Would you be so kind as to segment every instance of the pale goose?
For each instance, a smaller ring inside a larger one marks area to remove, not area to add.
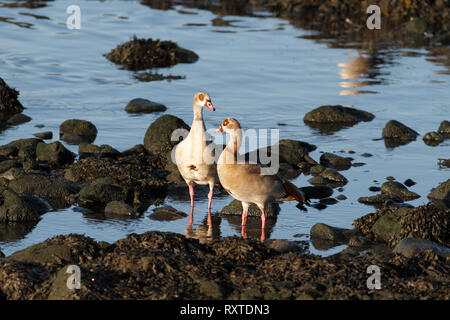
[[[252,203],[256,204],[261,211],[262,230],[261,231],[261,241],[265,240],[266,213],[265,210],[268,203],[275,202],[296,200],[309,205],[303,193],[293,184],[278,175],[261,175],[261,166],[257,164],[250,164],[242,162],[237,162],[238,149],[240,149],[242,140],[242,131],[239,122],[233,118],[227,118],[222,122],[220,127],[216,132],[226,132],[230,134],[230,140],[220,156],[217,163],[217,171],[219,178],[221,184],[226,191],[236,199],[241,201],[243,209],[242,216],[242,233],[244,237],[249,204]]]
[[[194,184],[209,185],[208,204],[208,224],[211,225],[211,216],[210,212],[214,186],[218,181],[213,149],[208,146],[206,132],[204,122],[202,116],[203,106],[215,112],[209,95],[205,92],[199,92],[194,95],[193,102],[193,109],[194,117],[190,131],[187,137],[177,145],[175,152],[175,160],[180,173],[188,185],[191,202],[191,210],[189,220],[189,225],[192,225],[193,219],[194,197]]]

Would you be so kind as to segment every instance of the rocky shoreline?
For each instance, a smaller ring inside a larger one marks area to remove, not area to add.
[[[0,298],[5,299],[418,299],[448,299],[450,246],[449,223],[450,180],[443,182],[428,194],[431,203],[415,208],[404,203],[421,196],[407,189],[416,182],[408,180],[403,184],[390,178],[378,190],[381,194],[359,199],[363,203],[374,204],[379,209],[354,221],[354,229],[343,229],[318,223],[311,228],[310,239],[315,248],[326,249],[345,244],[349,247],[337,254],[325,258],[310,254],[307,242],[270,239],[263,243],[238,237],[226,237],[219,240],[201,241],[178,234],[154,231],[138,235],[132,234],[112,244],[97,241],[81,235],[57,236],[6,257],[0,252]],[[45,212],[74,205],[84,212],[131,218],[146,211],[151,203],[161,203],[166,196],[187,198],[185,185],[170,158],[171,149],[178,142],[170,139],[171,133],[178,128],[190,129],[188,125],[176,116],[165,114],[156,119],[149,127],[141,144],[121,152],[108,145],[93,145],[97,132],[95,125],[86,120],[72,119],[62,122],[58,136],[67,143],[78,145],[78,155],[72,153],[59,141],[48,143],[38,138],[18,139],[0,147],[0,231],[8,225],[17,238],[36,224]],[[309,181],[313,186],[301,188],[316,208],[323,209],[345,198],[342,194],[332,199],[333,193],[348,182],[343,173],[355,165],[352,158],[324,152],[317,161],[308,155],[317,147],[305,142],[281,139],[276,147],[263,148],[269,154],[277,150],[280,161],[280,173],[292,179],[302,174],[313,176]],[[317,128],[333,126],[334,130],[363,121],[370,121],[375,116],[364,111],[337,106],[321,106],[304,115],[305,124]],[[418,137],[416,132],[396,121],[389,121],[381,134],[384,138],[406,143]],[[80,267],[83,277],[81,290],[68,290],[65,283],[67,266],[74,264]],[[366,287],[367,269],[371,265],[378,265],[383,273],[382,290],[371,290]],[[185,217],[184,213],[169,207],[160,207],[151,215],[152,219],[172,220]],[[241,214],[240,204],[235,201],[223,209],[219,216],[230,217]],[[437,131],[447,133],[448,121],[443,121]],[[275,220],[280,207],[275,206],[268,211]]]

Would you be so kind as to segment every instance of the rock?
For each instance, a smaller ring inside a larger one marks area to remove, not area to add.
[[[33,135],[37,137],[38,138],[46,140],[54,138],[53,137],[53,133],[50,131],[43,131],[45,132],[34,133]]]
[[[341,174],[336,171],[336,170],[331,168],[327,168],[320,173],[320,175],[309,179],[308,181],[312,184],[316,186],[327,185],[333,187],[342,186],[346,184],[347,184],[348,180]]]
[[[304,194],[307,199],[321,199],[330,197],[333,193],[333,189],[331,187],[325,186],[306,186],[308,187],[303,187],[299,188]]]
[[[169,41],[164,41],[148,39],[138,39],[134,36],[131,40],[118,46],[109,53],[105,55],[107,59],[117,64],[123,65],[123,69],[137,71],[152,68],[163,68],[172,66],[178,63],[192,63],[198,60],[199,56],[192,51],[179,47],[176,43]]]
[[[332,198],[324,198],[319,200],[320,203],[328,205],[332,205],[338,203],[338,201],[336,199]]]
[[[402,198],[395,195],[387,194],[377,194],[377,195],[366,197],[362,197],[358,198],[358,202],[371,205],[376,204],[383,204],[387,202],[388,201],[392,201],[402,203],[403,199]]]
[[[311,166],[310,173],[313,175],[320,175],[321,172],[325,170],[325,167],[321,165],[316,165],[312,167]]]
[[[12,168],[17,168],[21,167],[21,165],[19,161],[15,160],[6,160],[1,162],[0,163],[0,173],[3,173],[11,169]]]
[[[363,157],[367,157],[366,158],[374,156],[372,154],[368,153],[364,153],[360,155]]]
[[[416,34],[422,34],[422,35],[427,31],[428,27],[427,22],[424,20],[418,17],[411,17],[409,21],[406,24],[406,30],[411,33]]]
[[[189,216],[187,214],[174,208],[170,206],[164,206],[162,207],[158,207],[153,209],[153,213],[149,215],[149,218],[153,220],[164,221],[170,221],[175,220]]]
[[[417,132],[401,123],[395,120],[391,120],[386,123],[386,124],[382,131],[382,134],[383,138],[388,139],[409,140],[415,140],[419,134]]]
[[[24,174],[10,181],[9,187],[19,195],[25,195],[39,197],[49,202],[53,209],[58,209],[66,207],[71,204],[70,195],[78,193],[79,187],[62,179],[48,177],[38,174]]]
[[[288,139],[282,139],[277,143],[281,146],[285,146],[293,150],[294,150],[303,155],[308,153],[317,149],[318,148],[314,145],[310,144],[306,142],[296,140]]]
[[[410,187],[416,184],[416,182],[411,179],[408,179],[404,181],[404,185],[407,185],[405,186]]]
[[[348,245],[351,247],[364,247],[370,244],[370,242],[366,237],[359,235],[356,234],[356,235],[351,236],[349,240],[348,241]]]
[[[436,132],[429,132],[424,135],[423,140],[425,143],[426,144],[431,146],[435,146],[439,144],[444,141],[444,137],[440,134]]]
[[[49,296],[48,294],[47,300],[76,300],[77,294],[77,290],[68,288],[67,282],[70,276],[74,271],[72,270],[73,266],[71,265],[67,265],[60,269],[57,273],[50,289]],[[70,270],[67,269],[71,266]],[[81,271],[80,269],[80,273],[84,273]],[[79,282],[82,284],[82,281]]]
[[[46,162],[51,165],[59,167],[73,163],[75,156],[73,153],[66,148],[58,141],[51,143],[47,144],[42,142],[37,145],[36,152],[37,160]]]
[[[18,99],[19,92],[15,89],[11,88],[6,84],[2,78],[0,78],[0,114],[5,115],[17,114],[22,112],[24,108]],[[0,116],[0,120],[6,120],[9,116]]]
[[[228,215],[242,215],[242,211],[243,211],[241,202],[240,201],[235,199],[221,210],[221,214]],[[278,203],[272,203],[268,205],[266,212],[268,217],[276,216],[279,213],[280,209]],[[259,217],[261,216],[261,212],[258,207],[254,204],[250,204],[248,212],[248,216],[254,216]]]
[[[402,254],[404,257],[411,258],[425,251],[431,250],[440,255],[444,256],[450,256],[450,249],[434,242],[429,240],[417,238],[407,238],[401,240],[395,247],[393,250],[394,253]]]
[[[176,129],[182,129],[181,131],[186,134],[189,132],[190,128],[183,120],[177,117],[170,115],[163,115],[157,119],[150,125],[145,134],[144,141],[144,146],[147,151],[154,154],[164,156],[165,157],[179,141],[183,139],[178,139],[172,142],[172,135]],[[175,137],[178,138],[179,136]]]
[[[267,247],[275,250],[281,253],[291,252],[296,251],[303,251],[302,247],[300,247],[297,243],[283,239],[267,239],[264,243]]]
[[[119,216],[135,216],[136,214],[135,210],[129,205],[122,201],[111,201],[106,205],[105,210],[104,209],[106,215]]]
[[[79,143],[78,153],[81,159],[89,157],[102,158],[111,158],[115,159],[119,157],[121,154],[120,152],[109,145],[103,144],[105,145],[98,146],[93,144],[81,143],[80,145]]]
[[[450,208],[450,179],[447,180],[447,181],[440,183],[437,187],[432,189],[430,193],[427,195],[428,199],[439,206],[440,207],[446,208]]]
[[[21,114],[16,114],[7,120],[7,124],[12,125],[19,125],[28,122],[32,120],[32,118],[26,115],[19,113]]]
[[[446,120],[442,121],[439,127],[438,132],[446,138],[450,138],[450,122]]]
[[[381,188],[377,186],[371,186],[370,188],[369,186],[369,191],[376,192],[381,191]]]
[[[146,99],[138,98],[137,98],[130,101],[125,108],[125,111],[129,113],[143,113],[162,112],[167,110],[166,106],[162,104],[150,101]]]
[[[310,233],[310,238],[316,240],[320,240],[331,241],[335,243],[342,243],[346,242],[349,238],[349,236],[353,230],[334,227],[321,223],[317,223],[312,226]]]
[[[338,194],[340,195],[336,196],[336,200],[337,199],[341,201],[345,200],[348,198],[344,195],[342,194]]]
[[[450,168],[450,159],[438,159],[438,165],[440,166],[444,166],[448,168]]]
[[[36,159],[36,148],[38,143],[43,142],[41,139],[31,138],[27,139],[21,139],[15,140],[11,142],[6,145],[0,147],[0,155],[7,157],[14,157],[19,156],[22,160],[29,159]]]
[[[404,185],[398,182],[394,181],[387,181],[381,186],[381,190],[382,194],[387,194],[391,196],[394,196],[399,197],[406,201],[416,199],[421,197],[417,194],[408,190]]]
[[[311,122],[320,123],[341,123],[354,124],[361,121],[371,121],[374,117],[374,115],[368,112],[356,109],[356,108],[345,107],[340,105],[324,105],[326,106],[321,106],[309,112],[304,116],[304,120],[307,124]]]
[[[81,206],[94,209],[104,208],[106,205],[112,201],[125,201],[127,198],[127,192],[120,187],[115,179],[108,177],[104,178],[100,178],[93,181],[91,185],[83,188],[79,193],[79,198],[78,202]]]
[[[211,280],[203,280],[199,282],[198,287],[201,294],[208,297],[215,299],[220,299],[223,295],[221,286],[216,282]]]
[[[348,158],[342,157],[331,153],[325,152],[327,153],[322,154],[320,158],[320,164],[324,166],[329,168],[333,168],[337,170],[346,170],[350,168],[351,166],[351,162]]]
[[[95,139],[97,135],[97,128],[90,122],[85,120],[73,119],[65,120],[60,126],[60,139],[65,141],[70,142],[77,144],[83,141],[83,142],[92,143]],[[79,140],[76,138],[79,137]]]
[[[375,240],[384,242],[388,242],[398,234],[401,232],[401,226],[399,222],[400,216],[406,213],[407,208],[399,208],[401,209],[386,214],[380,217],[375,223],[372,227],[372,231],[375,237]]]
[[[39,221],[39,214],[33,207],[29,202],[28,204],[23,197],[21,197],[11,190],[5,190],[2,195],[3,197],[3,203],[0,207],[0,222],[3,223],[25,221]]]

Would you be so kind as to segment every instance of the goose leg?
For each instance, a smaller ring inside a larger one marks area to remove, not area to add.
[[[245,202],[241,202],[242,204],[243,209],[242,216],[242,226],[245,226],[247,221],[248,211],[249,204]]]
[[[261,242],[264,242],[265,240],[265,235],[266,221],[266,217],[267,215],[264,209],[261,209],[261,220],[262,224],[261,229]]]
[[[212,225],[211,214],[211,206],[213,195],[213,185],[210,185],[210,190],[208,194],[208,217],[207,222],[209,227],[213,226]]]
[[[189,218],[188,227],[192,226],[193,221],[193,217],[194,201],[194,189],[193,185],[190,184],[188,185],[189,189],[189,193],[191,201],[191,209]]]

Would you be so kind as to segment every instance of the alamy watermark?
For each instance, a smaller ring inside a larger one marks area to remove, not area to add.
[[[371,5],[367,7],[366,12],[367,14],[371,14],[367,19],[366,24],[367,28],[371,30],[376,29],[381,29],[381,10],[379,6],[375,5]]]
[[[373,290],[373,289],[380,290],[381,288],[381,271],[379,266],[375,265],[371,265],[367,268],[366,272],[371,275],[367,280],[366,284],[368,289]]]
[[[79,289],[81,288],[81,271],[79,266],[75,265],[69,265],[66,270],[66,273],[71,275],[67,278],[66,285],[69,290]]]
[[[67,7],[66,12],[66,13],[70,15],[67,19],[66,21],[66,25],[68,29],[77,29],[77,30],[81,29],[81,10],[79,6],[77,5],[71,5]]]

